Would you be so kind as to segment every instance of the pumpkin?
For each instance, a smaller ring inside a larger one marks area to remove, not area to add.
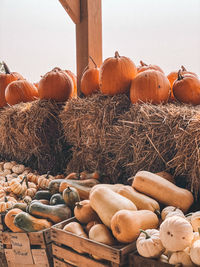
[[[17,174],[22,174],[24,172],[25,168],[26,167],[22,164],[14,164],[12,168],[12,172],[13,172]]]
[[[38,92],[36,87],[31,83],[26,80],[19,80],[8,83],[10,84],[6,87],[5,94],[5,98],[8,104],[10,105],[14,105],[21,102],[27,102],[36,100],[38,97]]]
[[[86,224],[85,229],[86,233],[89,234],[90,229],[95,225],[103,222],[100,221],[100,219],[92,221],[91,221]]]
[[[147,210],[140,210],[136,211],[130,210],[126,210],[122,209],[124,210],[120,210],[115,213],[111,220],[111,229],[114,236],[119,242],[125,243],[129,243],[133,242],[137,239],[140,234],[140,229],[146,230],[149,229],[155,229],[158,227],[159,221],[157,216],[154,212]]]
[[[192,262],[190,256],[187,252],[188,251],[178,251],[171,253],[171,254],[169,258],[169,264],[171,264],[177,266],[179,265],[184,267],[185,266],[190,267],[195,266]]]
[[[82,75],[81,80],[81,85],[80,89],[82,93],[86,96],[88,96],[94,93],[99,91],[100,89],[99,73],[99,69],[93,59],[90,57],[95,66],[96,67],[92,68],[85,69]]]
[[[182,103],[196,105],[200,104],[200,80],[196,77],[193,75],[188,74],[182,75],[181,70],[179,70],[177,80],[174,81],[172,91],[173,89],[173,94],[176,100]]]
[[[38,181],[39,175],[34,173],[31,173],[31,172],[27,174],[27,177],[28,181],[33,182],[36,184],[38,183]]]
[[[192,194],[189,190],[182,188],[179,187],[158,175],[155,174],[147,171],[140,171],[138,172],[137,172],[134,178],[132,185],[136,190],[153,198],[159,202],[166,205],[178,207],[180,209],[184,212],[188,212],[187,211],[190,207],[194,201],[194,198]]]
[[[78,191],[75,189],[77,188],[71,187],[68,186],[63,192],[62,194],[64,202],[72,209],[74,209],[75,205],[75,203],[80,201],[80,197]]]
[[[106,226],[110,228],[111,226],[111,220],[114,214],[118,211],[122,209],[132,210],[133,211],[137,210],[137,208],[135,204],[131,201],[125,197],[115,192],[108,188],[102,187],[97,187],[92,192],[89,197],[91,207],[93,208],[101,220]]]
[[[11,209],[16,202],[16,199],[15,201],[13,197],[13,199],[9,199],[9,197],[5,197],[4,200],[0,200],[0,213],[2,213],[9,209]]]
[[[173,89],[172,91],[174,81],[178,78],[178,71],[174,71],[170,72],[167,76],[167,77],[170,83],[171,89],[171,93],[170,98],[171,100],[175,100],[173,93]],[[181,66],[182,74],[182,75],[189,74],[193,75],[197,77],[198,77],[195,73],[187,71],[184,66]]]
[[[198,212],[194,212],[191,217],[190,222],[192,226],[194,231],[197,232],[198,232],[198,230],[200,227],[200,211],[196,211]]]
[[[34,199],[38,200],[43,199],[50,200],[52,195],[49,190],[40,190],[36,192]]]
[[[137,73],[137,69],[133,61],[129,58],[124,56],[120,56],[118,52],[116,51],[114,57],[110,57],[104,60],[100,67],[100,90],[102,94],[111,95],[111,96],[117,94],[126,93],[129,91],[132,79],[134,79]]]
[[[74,87],[72,79],[66,72],[61,70],[58,68],[54,68],[54,69],[46,73],[40,80],[38,86],[38,90],[39,98],[42,99],[52,99],[56,101],[60,101],[63,102],[67,100],[72,97],[73,93],[73,87]]]
[[[14,223],[15,216],[21,212],[22,212],[22,210],[18,208],[14,208],[10,210],[6,213],[4,220],[5,223],[8,228],[13,232],[25,232],[22,229],[17,227]]]
[[[15,216],[14,220],[14,224],[19,228],[25,231],[26,232],[33,232],[42,231],[42,230],[50,228],[52,225],[53,224],[45,219],[40,219],[33,216],[27,213],[22,211]]]
[[[92,208],[89,200],[82,200],[82,201],[75,203],[74,214],[74,215],[79,222],[86,224],[90,222],[90,221],[94,221],[99,219],[99,218],[97,214]]]
[[[178,216],[185,217],[183,212],[181,212],[183,211],[179,209],[176,207],[172,206],[168,206],[164,208],[161,213],[161,217],[163,221],[167,218],[171,216],[175,216],[174,215]]]
[[[64,70],[71,78],[73,82],[73,90],[72,97],[76,98],[77,96],[77,77],[76,76],[72,71],[68,70]]]
[[[21,180],[18,178],[16,178],[12,180],[11,181],[9,184],[11,189],[14,194],[19,195],[23,194],[25,192],[27,188],[26,183],[24,183],[24,182],[26,178],[26,176],[23,176],[25,177]]]
[[[165,250],[165,248],[163,246],[159,236],[159,230],[155,229],[148,229],[146,230],[140,230],[141,233],[137,239],[136,243],[136,247],[139,254],[140,255],[144,257],[151,258],[157,258],[161,256],[161,255]]]
[[[39,188],[43,189],[47,189],[50,182],[50,181],[54,179],[54,176],[50,175],[50,173],[48,170],[47,174],[42,175],[38,177],[37,181],[38,185]]]
[[[198,240],[194,242],[190,250],[190,257],[193,263],[199,266],[200,266],[200,240]]]
[[[160,228],[160,238],[162,242],[164,247],[168,250],[173,252],[177,251],[181,251],[183,250],[190,245],[193,239],[193,229],[190,223],[185,219],[181,217],[177,216],[173,216],[166,219],[161,223]]]
[[[113,246],[115,244],[115,240],[109,228],[104,225],[105,224],[97,224],[93,225],[89,231],[89,235],[88,233],[89,239],[99,242],[108,245]],[[101,257],[95,256],[97,255],[92,254],[93,258],[94,258],[100,261]],[[105,252],[102,252],[102,256],[104,256],[103,253]]]
[[[7,105],[7,102],[5,98],[5,92],[6,88],[10,83],[19,79],[24,79],[19,73],[15,72],[10,72],[9,68],[8,67],[5,62],[3,62],[4,68],[5,69],[5,73],[0,73],[0,107],[3,107]]]
[[[156,104],[165,103],[168,101],[170,94],[170,85],[169,81],[166,76],[162,73],[158,71],[153,70],[149,70],[140,73],[132,80],[130,90],[130,99],[133,104],[140,102],[149,102],[153,104]]]
[[[12,162],[5,162],[3,165],[4,170],[7,169],[12,170],[13,166],[15,166],[17,163],[14,161],[10,161]]]
[[[91,173],[87,172],[88,171],[84,171],[80,173],[80,180],[95,179],[100,179],[100,172],[99,171],[95,171]]]
[[[148,70],[155,70],[160,72],[164,74],[164,72],[159,66],[150,64],[148,65],[141,60],[140,62],[140,66],[137,67],[137,73],[138,73]]]

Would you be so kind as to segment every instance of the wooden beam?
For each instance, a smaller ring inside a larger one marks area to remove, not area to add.
[[[62,5],[70,17],[71,17],[72,21],[76,24],[80,23],[80,0],[59,0]]]
[[[62,5],[73,21],[76,25],[76,52],[77,74],[77,84],[78,94],[80,94],[80,81],[84,70],[87,66],[94,67],[93,63],[91,62],[90,58],[91,56],[99,68],[102,62],[102,13],[101,0],[59,0]]]
[[[96,63],[99,68],[102,62],[102,17],[101,4],[101,0],[80,0],[80,23],[76,25],[76,47],[77,69],[77,83],[78,93],[80,93],[80,80],[83,72],[86,66],[95,67],[89,58],[90,55]]]

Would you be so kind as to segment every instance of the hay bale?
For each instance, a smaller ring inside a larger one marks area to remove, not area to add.
[[[38,100],[27,103],[22,103],[9,107],[3,108],[0,112],[0,153],[1,157],[7,160],[14,160],[24,164],[41,173],[45,173],[49,170],[54,173],[60,172],[66,164],[67,152],[67,146],[65,143],[65,151],[63,151],[63,134],[61,124],[58,116],[63,104],[52,101],[44,100]]]
[[[193,193],[197,196],[198,192],[200,193],[200,110],[198,107],[198,112],[192,117],[186,129],[182,129],[176,133],[175,138],[176,145],[177,151],[170,165],[175,168],[175,175],[181,175],[185,177],[188,186]]]
[[[192,165],[185,167],[182,147],[180,146],[181,138],[187,140],[183,133],[187,132],[189,125],[194,121],[192,117],[199,113],[199,108],[188,105],[184,105],[176,103],[169,103],[165,105],[139,104],[132,105],[126,95],[120,95],[112,97],[99,95],[95,95],[91,97],[80,99],[75,99],[67,103],[60,115],[64,130],[65,138],[72,146],[72,157],[67,166],[66,173],[75,171],[78,172],[85,170],[92,171],[97,169],[105,175],[103,182],[116,183],[118,182],[127,183],[127,178],[134,175],[138,170],[147,170],[153,172],[157,172],[165,170],[175,175],[181,175],[180,179],[184,179]],[[200,182],[194,175],[189,175],[188,179]],[[193,184],[187,180],[187,187]],[[185,183],[181,180],[180,184]],[[190,157],[188,154],[188,162]],[[176,161],[179,160],[179,165]],[[181,160],[184,163],[180,164]]]
[[[130,101],[125,94],[111,97],[100,94],[95,94],[90,97],[73,99],[67,103],[60,115],[60,117],[63,127],[66,141],[72,145],[72,158],[67,166],[66,173],[74,171],[80,172],[84,170],[93,171],[97,169],[104,173],[104,166],[107,161],[106,156],[102,150],[103,144],[105,142],[107,133],[112,126],[117,123],[117,118],[130,108]]]

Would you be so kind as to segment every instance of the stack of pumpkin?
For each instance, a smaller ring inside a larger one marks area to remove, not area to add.
[[[182,103],[186,103],[195,105],[200,104],[200,81],[196,73],[187,71],[182,65],[180,71],[173,71],[166,76],[161,68],[156,65],[148,65],[140,61],[140,65],[137,69],[134,62],[129,58],[124,56],[120,56],[118,52],[115,52],[115,56],[105,59],[99,69],[95,63],[95,68],[88,69],[83,73],[81,81],[81,90],[84,95],[87,96],[99,91],[103,94],[114,96],[112,95],[123,93],[128,93],[130,100],[133,104],[140,102],[149,102],[153,104],[166,103],[169,101],[178,101]]]
[[[147,257],[157,258],[173,264],[179,263],[180,259],[182,259],[181,263],[187,262],[200,264],[199,254],[200,246],[200,236],[198,232],[200,228],[200,210],[191,214],[186,214],[194,201],[192,193],[186,189],[180,188],[173,183],[173,177],[164,172],[155,174],[145,171],[139,171],[133,178],[132,186],[120,184],[98,184],[90,188],[89,199],[83,200],[75,204],[74,213],[77,220],[69,223],[64,226],[63,230],[71,232],[81,237],[88,238],[111,246],[116,245],[130,243],[136,241],[137,248],[140,255]],[[82,253],[87,253],[85,250],[77,252]],[[92,255],[96,259],[100,259],[96,256]],[[79,187],[76,187],[77,191],[79,191]]]
[[[3,61],[4,72],[0,72],[0,108],[9,105],[14,105],[23,102],[28,102],[33,101],[37,99],[53,99],[56,101],[64,102],[72,97],[77,97],[77,92],[76,77],[72,71],[68,70],[62,70],[59,68],[55,68],[47,73],[42,77],[38,83],[32,83],[27,80],[20,74],[16,72],[11,72],[6,64]]]

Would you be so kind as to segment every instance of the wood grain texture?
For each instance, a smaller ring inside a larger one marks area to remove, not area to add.
[[[76,24],[80,23],[80,0],[59,0],[62,5],[70,17],[71,17],[72,21]]]

